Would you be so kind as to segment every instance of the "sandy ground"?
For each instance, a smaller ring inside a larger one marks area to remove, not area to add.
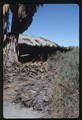
[[[44,113],[36,111],[35,111],[31,108],[28,109],[23,107],[22,109],[19,104],[12,103],[4,102],[3,109],[3,117],[6,118],[42,118],[44,115],[45,117]]]

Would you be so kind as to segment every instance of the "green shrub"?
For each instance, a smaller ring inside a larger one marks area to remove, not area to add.
[[[74,118],[79,116],[79,48],[77,47],[72,47],[74,48],[70,51],[66,52],[62,52],[58,51],[54,54],[50,56],[49,56],[48,60],[49,68],[50,71],[54,72],[54,90],[53,100],[55,112],[58,114],[59,118],[63,117],[64,118]],[[54,68],[56,67],[57,72],[58,71],[56,75],[55,74]],[[58,77],[55,78],[55,76],[56,76]]]
[[[79,88],[79,48],[74,48],[73,50],[68,52],[65,54],[64,55],[63,61],[61,66],[60,69],[59,76],[63,83],[67,82],[69,84],[69,88],[70,86],[73,90],[76,89],[78,90]]]
[[[63,51],[63,52],[58,51],[54,54],[50,55],[47,61],[48,61],[49,67],[48,65],[49,69],[50,70],[55,68],[53,67],[59,68],[59,74],[58,76],[61,81],[61,82],[65,83],[65,82],[69,83],[69,87],[76,89],[80,88],[79,87],[79,48],[77,47],[73,47],[73,50],[66,52]]]

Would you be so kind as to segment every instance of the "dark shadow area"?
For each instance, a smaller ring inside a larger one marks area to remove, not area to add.
[[[19,44],[19,55],[18,60],[22,63],[29,62],[30,61],[34,61],[32,62],[37,61],[41,61],[39,60],[46,61],[48,57],[48,56],[54,53],[55,54],[57,50],[62,51],[60,52],[66,51],[70,50],[69,49],[62,47],[58,47],[60,46],[56,47],[42,46],[33,46],[25,44]]]

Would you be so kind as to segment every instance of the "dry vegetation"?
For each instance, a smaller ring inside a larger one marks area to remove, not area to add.
[[[79,49],[78,47],[74,47],[73,50],[70,51],[65,53],[65,52],[60,53],[62,52],[57,51],[55,55],[54,54],[49,57],[48,61],[49,65],[49,69],[53,71],[54,71],[54,68],[56,68],[58,72],[57,73],[57,77],[54,73],[54,100],[53,98],[55,112],[59,115],[57,115],[60,119],[61,117],[66,118],[74,118],[79,117]]]

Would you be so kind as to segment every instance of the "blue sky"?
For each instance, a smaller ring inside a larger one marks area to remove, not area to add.
[[[79,46],[79,8],[78,4],[44,4],[43,7],[39,7],[33,18],[33,21],[29,28],[24,32],[22,33],[24,34],[38,36],[43,37],[55,42],[60,45],[65,46]]]

